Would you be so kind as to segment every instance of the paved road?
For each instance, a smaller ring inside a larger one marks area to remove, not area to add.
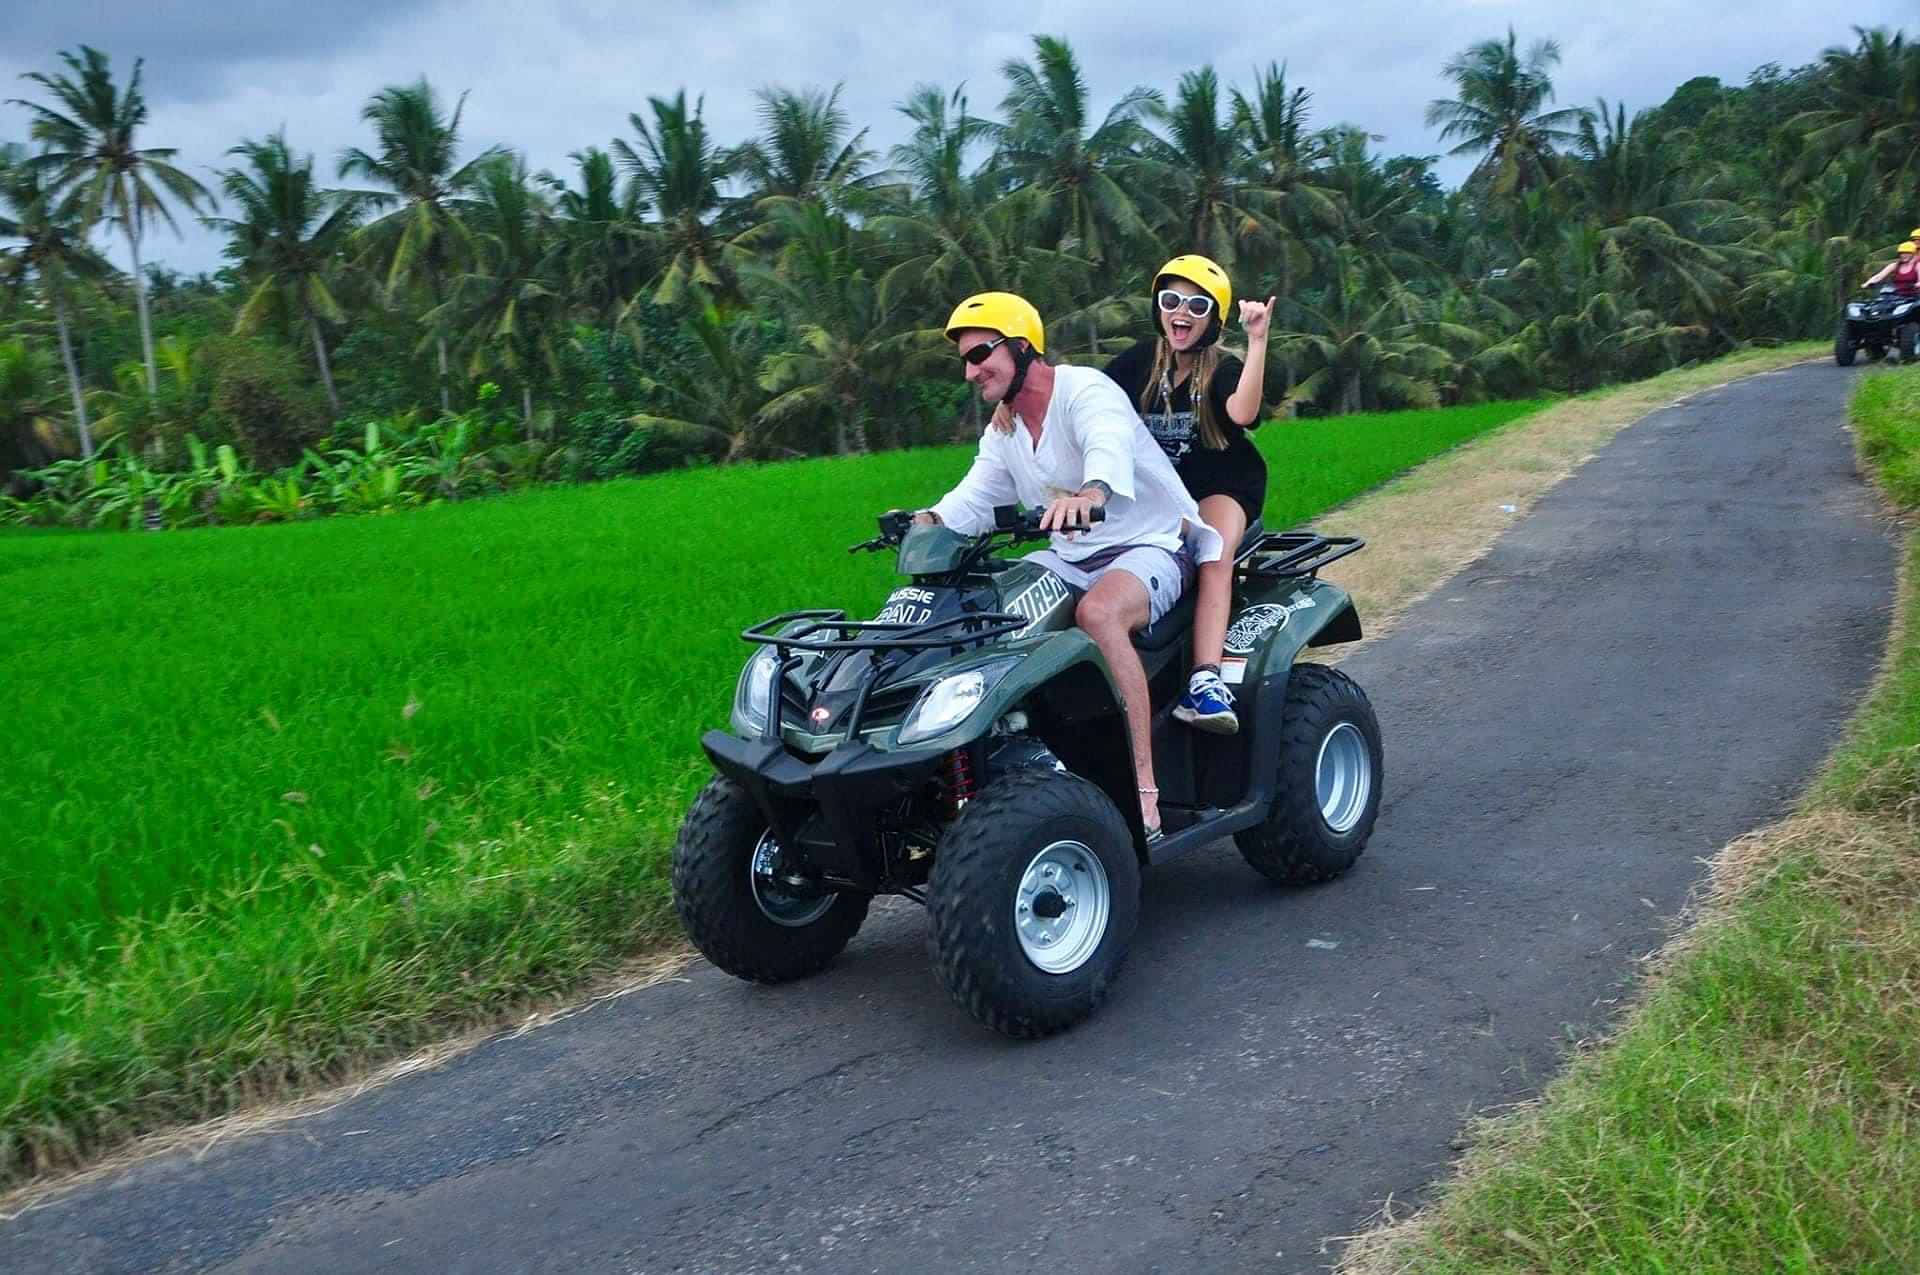
[[[1441,1170],[1466,1115],[1533,1094],[1571,1035],[1601,1021],[1718,845],[1786,810],[1870,679],[1890,620],[1893,545],[1853,472],[1842,412],[1852,375],[1810,364],[1726,387],[1636,423],[1507,533],[1490,553],[1345,665],[1374,695],[1388,745],[1389,787],[1374,844],[1349,878],[1308,892],[1267,888],[1225,844],[1151,874],[1135,955],[1106,1008],[1086,1026],[1046,1043],[1012,1044],[977,1029],[946,1001],[924,958],[924,920],[910,904],[882,908],[832,971],[795,987],[755,989],[697,965],[688,979],[619,1000],[270,1134],[140,1166],[0,1229],[0,1269],[11,1271],[924,1271],[1030,1269],[1173,1272],[1322,1269],[1384,1196],[1408,1201]]]

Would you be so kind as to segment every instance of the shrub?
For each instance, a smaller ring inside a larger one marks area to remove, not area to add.
[[[320,395],[306,383],[298,360],[287,350],[261,342],[225,341],[208,354],[214,365],[211,413],[215,424],[230,434],[251,466],[261,470],[279,469],[298,460],[306,449],[322,442],[329,433],[329,419]]]

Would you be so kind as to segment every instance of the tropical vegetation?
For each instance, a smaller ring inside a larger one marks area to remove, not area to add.
[[[1447,93],[1426,112],[1439,147],[1476,165],[1456,190],[1435,178],[1438,155],[1382,155],[1362,125],[1315,118],[1313,91],[1270,63],[1239,85],[1202,66],[1149,86],[1090,85],[1068,40],[1038,35],[1027,57],[1007,60],[996,112],[983,113],[969,89],[923,83],[900,106],[907,139],[882,154],[831,87],[765,87],[753,137],[716,137],[701,99],[679,90],[638,101],[622,135],[585,143],[558,174],[467,133],[465,100],[425,81],[374,88],[363,107],[364,144],[318,160],[286,132],[237,140],[205,185],[149,128],[141,62],[128,71],[87,46],[24,78],[30,135],[0,151],[0,347],[19,389],[0,422],[0,474],[23,521],[98,523],[107,497],[83,497],[93,479],[148,473],[135,526],[178,525],[194,501],[162,496],[229,453],[235,473],[276,474],[303,497],[229,504],[204,522],[360,507],[322,492],[335,452],[461,434],[475,475],[576,480],[702,462],[860,451],[950,441],[978,427],[936,332],[955,297],[985,287],[1020,289],[1049,317],[1049,352],[1081,362],[1107,356],[1144,328],[1147,272],[1167,255],[1198,249],[1228,264],[1243,295],[1281,297],[1268,381],[1278,411],[1311,415],[1472,402],[1632,379],[1748,344],[1821,335],[1846,295],[1920,217],[1920,51],[1900,32],[1861,30],[1805,67],[1761,66],[1740,86],[1697,77],[1646,109],[1557,101],[1558,45],[1507,31],[1445,61]],[[189,279],[152,263],[152,234],[196,215],[225,237],[227,265]],[[122,244],[133,269],[121,274],[102,253]]]

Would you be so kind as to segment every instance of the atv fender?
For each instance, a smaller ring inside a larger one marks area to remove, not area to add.
[[[1003,717],[1018,708],[1028,714],[1030,733],[1041,739],[1069,770],[1097,785],[1114,803],[1134,837],[1137,851],[1145,861],[1145,829],[1140,816],[1136,776],[1120,692],[1097,645],[1083,630],[1072,628],[1034,639],[1024,655],[964,721],[940,736],[913,744],[912,748],[945,750],[980,745]]]
[[[1360,640],[1361,622],[1348,594],[1328,581],[1305,577],[1279,580],[1267,588],[1243,593],[1230,618],[1225,644],[1226,672],[1243,707],[1241,713],[1248,752],[1249,800],[1258,803],[1270,801],[1272,777],[1276,772],[1282,724],[1279,720],[1293,666],[1308,648]],[[1236,669],[1231,668],[1234,661],[1245,661]]]

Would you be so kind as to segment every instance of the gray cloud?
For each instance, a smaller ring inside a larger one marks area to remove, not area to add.
[[[471,149],[497,141],[524,152],[535,167],[565,168],[567,152],[629,133],[627,117],[653,95],[705,96],[707,122],[722,141],[742,140],[755,129],[753,90],[763,85],[847,84],[843,101],[880,150],[905,136],[896,106],[917,82],[967,83],[975,111],[993,112],[1005,91],[999,68],[1007,58],[1030,56],[1032,31],[1066,35],[1077,51],[1099,111],[1136,83],[1172,91],[1180,71],[1211,62],[1229,83],[1247,83],[1255,66],[1285,61],[1292,81],[1314,90],[1317,123],[1355,122],[1382,136],[1384,151],[1432,154],[1443,148],[1421,121],[1427,101],[1448,91],[1440,66],[1468,43],[1516,28],[1523,42],[1554,36],[1565,54],[1556,82],[1560,104],[1587,105],[1601,95],[1635,109],[1660,103],[1682,80],[1705,73],[1738,84],[1760,63],[1805,64],[1830,45],[1852,43],[1851,23],[1895,25],[1910,17],[1905,0],[1862,0],[1842,16],[1791,0],[1751,0],[1735,23],[1709,21],[1696,0],[1659,0],[1568,9],[1539,0],[1443,0],[1417,9],[1370,0],[1299,10],[1266,2],[1122,10],[1105,0],[1042,0],[1026,6],[833,6],[789,0],[737,2],[558,0],[542,7],[500,0],[303,3],[263,0],[211,11],[122,0],[78,4],[15,0],[0,57],[0,93],[25,95],[20,72],[53,68],[57,51],[85,41],[109,51],[119,66],[145,56],[152,114],[149,143],[179,147],[181,161],[210,177],[234,142],[285,125],[295,146],[317,152],[328,172],[341,148],[366,141],[357,113],[373,91],[424,74],[450,98],[469,90],[464,132]],[[196,227],[180,243],[161,237],[152,252],[181,269],[218,265],[218,240]],[[0,140],[24,136],[24,113],[0,106]],[[1467,161],[1449,161],[1442,174],[1458,179]]]

